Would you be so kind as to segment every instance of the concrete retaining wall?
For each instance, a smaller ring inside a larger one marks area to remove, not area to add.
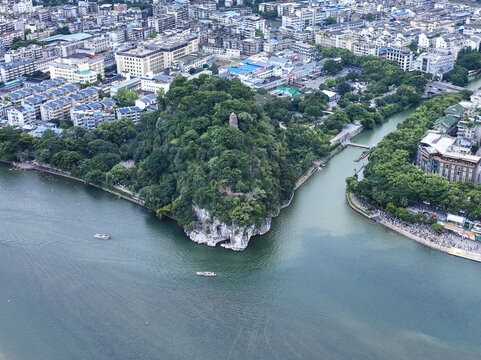
[[[394,225],[384,221],[380,221],[379,223],[396,232],[428,247],[447,253],[451,255],[460,257],[474,261],[481,262],[481,254],[465,250],[452,247],[447,247],[442,245],[436,244],[426,239],[422,238]],[[351,209],[352,209],[363,216],[368,218],[368,219],[372,220],[370,216],[358,209],[355,204],[352,203],[348,195],[348,191],[346,191],[346,199]],[[352,199],[354,197],[352,193],[349,193]]]

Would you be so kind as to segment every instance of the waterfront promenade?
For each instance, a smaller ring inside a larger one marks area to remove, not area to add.
[[[375,221],[413,240],[431,248],[456,256],[479,262],[481,262],[481,247],[479,242],[466,239],[451,233],[446,233],[442,234],[435,232],[430,229],[429,225],[416,223],[414,224],[406,222],[398,218],[394,218],[385,212],[379,209],[372,211],[368,211],[368,206],[361,201],[353,194],[346,190],[346,196],[349,206],[358,213]]]
[[[11,164],[13,168],[20,170],[36,170],[42,173],[48,173],[54,175],[60,176],[81,182],[86,183],[83,179],[72,176],[69,172],[64,171],[48,166],[42,165],[34,161],[27,160],[22,162],[12,162]],[[89,185],[93,186],[105,191],[125,200],[127,200],[141,206],[145,206],[144,205],[143,201],[139,199],[138,194],[135,194],[128,190],[117,185],[111,189],[107,188],[108,184],[100,184],[89,183]],[[10,163],[8,162],[2,161],[5,163]]]

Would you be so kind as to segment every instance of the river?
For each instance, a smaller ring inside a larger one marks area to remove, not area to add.
[[[32,172],[9,171],[8,167],[0,166],[0,360],[55,359],[371,359],[479,359],[481,355],[479,335],[481,320],[479,309],[481,268],[479,264],[429,249],[360,216],[349,209],[344,198],[345,180],[360,164],[352,161],[361,154],[361,149],[347,148],[331,160],[323,170],[310,178],[297,192],[291,205],[275,218],[270,233],[254,237],[246,251],[237,252],[195,244],[171,221],[159,221],[144,209],[94,188],[65,179]],[[358,135],[353,142],[375,144],[412,111],[407,111],[391,117],[389,121],[373,130]],[[214,278],[197,277],[195,271],[214,270],[219,275]],[[105,232],[113,237],[108,241],[93,239],[96,232]]]
[[[479,74],[471,78],[470,79],[466,87],[467,88],[473,91],[478,90],[481,86],[481,74]]]

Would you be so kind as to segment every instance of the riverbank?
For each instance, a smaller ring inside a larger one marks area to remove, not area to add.
[[[47,173],[59,176],[87,184],[97,188],[103,190],[120,198],[129,201],[138,205],[144,207],[144,203],[139,199],[134,198],[132,195],[122,191],[119,189],[114,190],[107,188],[108,187],[92,183],[86,183],[83,179],[72,176],[69,172],[61,171],[61,170],[39,164],[35,162],[30,161],[22,162],[10,162],[3,160],[0,161],[4,163],[9,164],[14,168],[21,170],[34,170],[38,171],[42,173]]]
[[[400,219],[398,222],[394,221],[388,221],[389,217],[385,214],[377,210],[376,213],[372,213],[346,188],[346,197],[349,207],[359,214],[387,227],[388,228],[399,233],[404,236],[421,244],[430,248],[444,252],[451,255],[467,259],[474,261],[481,262],[481,253],[453,246],[446,246],[441,243],[436,243],[424,236],[420,236],[410,231],[406,230],[410,228],[408,224],[403,224]],[[426,234],[429,230],[424,230]]]
[[[281,210],[289,206],[291,203],[297,189],[301,186],[314,174],[321,170],[323,165],[324,165],[336,155],[340,153],[347,146],[339,143],[326,157],[314,161],[311,167],[303,174],[299,177],[294,186],[290,199],[279,205],[277,213],[265,219],[265,226],[263,226],[263,231],[257,233],[257,234],[266,233],[269,229],[271,220],[279,215]],[[81,182],[85,183],[82,179],[74,177],[69,173],[48,166],[37,164],[36,162],[28,161],[27,162],[17,163],[17,167],[26,170],[35,170],[72,179]],[[133,198],[132,194],[122,193],[122,189],[108,187],[91,183],[91,185],[105,191],[117,196],[118,197],[144,207],[143,202],[137,198]],[[199,232],[202,236],[202,243],[210,244],[209,243],[210,238],[214,236],[215,231],[206,232],[202,235],[203,231]],[[356,127],[354,131],[350,131],[344,139],[344,141],[349,141],[354,136],[363,130],[362,127]],[[243,242],[246,245],[233,250],[243,250],[248,244],[248,240]],[[224,224],[220,224],[219,228],[227,228],[228,225]],[[192,238],[186,230],[187,235],[195,242],[200,242]],[[222,238],[222,239],[215,242],[220,242],[225,240],[229,240],[229,238]]]

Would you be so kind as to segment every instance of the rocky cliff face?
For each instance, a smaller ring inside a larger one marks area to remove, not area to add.
[[[261,226],[253,225],[248,226],[228,225],[219,221],[219,220],[211,215],[208,210],[200,208],[194,205],[194,210],[199,221],[199,225],[190,232],[186,231],[191,240],[197,243],[204,244],[211,246],[216,246],[217,243],[225,241],[230,241],[226,244],[221,244],[222,247],[238,251],[244,250],[246,248],[251,237],[255,235],[261,235],[267,233],[270,229],[272,217],[266,218]]]

